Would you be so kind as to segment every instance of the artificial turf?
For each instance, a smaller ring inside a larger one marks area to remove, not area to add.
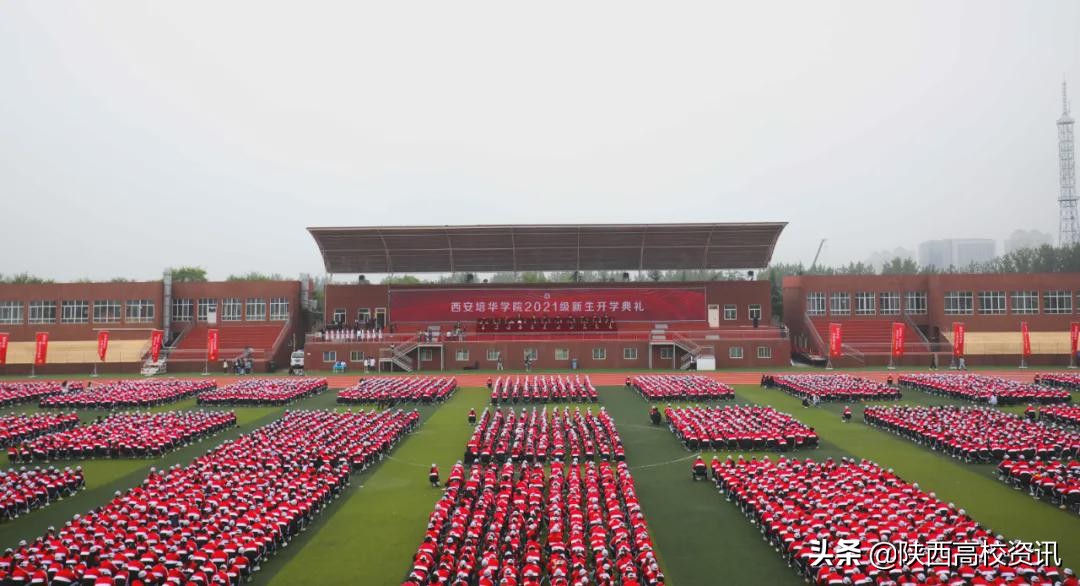
[[[405,577],[439,492],[427,485],[427,466],[436,461],[445,475],[460,457],[472,429],[466,422],[467,410],[487,405],[488,391],[464,387],[442,405],[420,407],[424,422],[379,464],[353,478],[351,486],[277,557],[263,564],[254,584],[398,584]],[[626,445],[627,456],[668,583],[678,585],[717,584],[797,584],[802,582],[762,538],[759,531],[708,482],[692,482],[688,475],[692,456],[665,427],[648,423],[647,402],[635,393],[615,387],[600,389],[601,404],[610,412]],[[1009,539],[1056,541],[1065,566],[1080,561],[1080,517],[1038,501],[997,481],[991,465],[969,465],[862,423],[858,405],[852,423],[842,423],[839,403],[808,410],[796,399],[780,391],[739,385],[735,402],[771,405],[816,428],[822,447],[794,454],[817,459],[847,456],[871,459],[956,505]],[[285,408],[237,408],[240,426],[154,460],[82,460],[89,488],[77,495],[0,526],[0,545],[11,546],[107,501],[114,491],[130,488],[143,480],[149,467],[185,463],[219,443],[278,418]],[[332,391],[293,404],[289,409],[334,407],[336,392]],[[951,404],[952,400],[909,390],[900,404]],[[158,408],[181,409],[195,407],[192,399]],[[85,420],[104,413],[87,411],[79,413]],[[31,411],[37,409],[14,407],[3,411]]]

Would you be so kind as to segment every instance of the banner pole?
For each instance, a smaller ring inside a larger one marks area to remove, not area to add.
[[[888,370],[895,370],[896,368],[894,361],[894,357],[892,353],[890,353],[890,358],[889,363],[887,367]]]
[[[93,370],[90,376],[93,377],[98,377],[97,366],[97,365],[95,362],[93,365]]]
[[[35,364],[32,363],[31,368],[31,373],[29,377],[30,378],[36,378],[36,371]]]

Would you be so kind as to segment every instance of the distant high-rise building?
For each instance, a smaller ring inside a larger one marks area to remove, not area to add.
[[[971,264],[991,261],[996,255],[996,242],[991,239],[944,239],[923,242],[919,246],[919,264],[924,267],[967,269]]]
[[[1009,253],[1026,248],[1037,248],[1046,245],[1053,245],[1053,238],[1051,234],[1035,230],[1016,230],[1004,241],[1004,252]]]

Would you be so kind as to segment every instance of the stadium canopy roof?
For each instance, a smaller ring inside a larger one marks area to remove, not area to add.
[[[331,273],[424,273],[544,271],[571,270],[644,270],[761,268],[769,264],[777,240],[786,223],[760,223],[587,224],[358,227],[308,227],[320,249],[326,270]]]

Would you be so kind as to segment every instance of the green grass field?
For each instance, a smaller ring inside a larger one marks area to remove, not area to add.
[[[472,428],[465,423],[467,410],[487,405],[487,390],[466,387],[444,404],[422,408],[423,426],[402,441],[386,459],[353,478],[351,487],[279,555],[263,564],[254,584],[397,584],[404,578],[439,492],[427,485],[427,466],[436,461],[445,473],[460,458]],[[671,584],[692,585],[722,582],[738,584],[797,584],[802,582],[761,537],[760,532],[709,483],[689,481],[690,454],[666,428],[649,424],[645,399],[631,392],[615,387],[601,389],[601,403],[616,420],[664,570]],[[790,413],[817,430],[823,445],[802,455],[815,458],[850,456],[871,459],[960,507],[992,529],[1014,539],[1056,541],[1065,565],[1080,561],[1080,518],[1003,485],[994,477],[992,465],[968,465],[862,423],[858,415],[852,423],[841,422],[842,404],[806,410],[796,399],[778,391],[746,385],[736,387],[737,402],[769,405]],[[187,462],[216,444],[280,417],[283,408],[237,408],[240,426],[156,460],[81,461],[89,487],[77,495],[0,526],[0,545],[13,546],[108,500],[114,492],[139,484],[149,468]],[[302,401],[291,408],[332,408],[336,394],[332,391]],[[910,391],[901,403],[940,404],[952,401]],[[193,399],[158,409],[195,408]],[[85,421],[103,413],[79,413]],[[15,407],[4,411],[29,411],[34,409]]]

